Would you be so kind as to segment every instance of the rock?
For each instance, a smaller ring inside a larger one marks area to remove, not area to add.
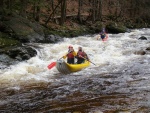
[[[106,29],[107,29],[109,33],[123,33],[127,32],[127,28],[124,26],[120,24],[114,23],[108,23],[110,24],[106,25]]]
[[[150,51],[150,47],[149,47],[145,50]]]
[[[13,46],[21,45],[21,43],[15,39],[9,38],[9,36],[7,34],[0,32],[0,46],[1,48]]]
[[[10,28],[4,31],[8,34],[12,34],[13,37],[10,38],[16,37],[15,38],[23,43],[30,42],[40,42],[44,40],[45,40],[44,33],[44,27],[39,24],[35,22],[32,22],[27,19],[17,15],[14,15],[10,17],[6,20],[5,18],[2,22],[3,26],[6,26],[2,28]]]
[[[138,39],[141,40],[146,40],[148,39],[144,36],[142,36]]]
[[[1,63],[7,65],[5,64],[10,64],[14,63],[14,59],[10,58],[8,55],[4,54],[0,54],[0,61]]]
[[[1,50],[0,51],[0,64],[1,64],[0,68],[6,68],[10,65],[12,65],[20,62],[21,61],[27,60],[36,55],[37,54],[36,50],[31,47],[27,46],[20,46],[16,47],[15,46],[11,47],[8,47]]]
[[[52,43],[57,43],[55,42],[64,41],[62,40],[64,39],[59,36],[52,35],[48,35],[45,40],[45,42],[49,43],[47,42]]]
[[[145,55],[147,53],[145,51],[141,50],[139,51],[134,52],[134,54],[139,55]]]

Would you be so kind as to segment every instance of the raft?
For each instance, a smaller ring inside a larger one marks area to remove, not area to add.
[[[61,73],[66,74],[73,73],[74,72],[81,71],[81,70],[90,66],[90,62],[89,61],[85,61],[85,63],[79,64],[69,64],[67,63],[63,60],[57,60],[56,65],[57,70]]]

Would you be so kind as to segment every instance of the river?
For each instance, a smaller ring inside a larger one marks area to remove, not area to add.
[[[78,113],[150,113],[150,51],[146,50],[150,45],[150,29],[144,28],[142,29],[135,29],[128,33],[110,34],[108,40],[104,42],[100,40],[96,40],[97,35],[90,35],[82,36],[71,38],[64,38],[64,41],[56,44],[39,44],[35,43],[30,45],[36,47],[38,54],[30,59],[0,70],[0,112],[3,113],[56,113],[73,113],[71,112]],[[90,59],[95,65],[91,64],[91,66],[81,71],[66,75],[59,73],[56,68],[48,69],[47,66],[51,63],[62,57],[67,51],[69,45],[72,45],[76,51],[79,46],[82,46],[84,50],[88,55]],[[147,53],[145,55],[135,54],[139,51],[144,51]],[[139,40],[140,36],[145,36],[148,40]]]

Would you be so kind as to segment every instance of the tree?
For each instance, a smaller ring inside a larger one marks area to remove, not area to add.
[[[66,0],[62,0],[61,5],[61,16],[60,25],[63,25],[65,21],[66,17],[66,6],[67,8]]]
[[[24,17],[26,16],[26,11],[28,0],[20,0],[21,7],[20,8],[20,15]]]
[[[40,15],[41,5],[41,0],[34,0],[33,3],[33,8],[34,6],[33,10],[34,8],[33,15],[34,19],[37,21],[41,20],[40,19]]]
[[[102,20],[102,4],[103,0],[98,0],[97,3],[98,1],[98,5],[97,10],[98,8],[97,13],[97,20]]]
[[[49,16],[46,22],[45,23],[46,27],[47,25],[50,20],[52,16],[53,15],[54,15],[56,10],[61,3],[61,1],[62,0],[58,1],[58,3],[54,9],[53,9],[51,14]]]
[[[4,7],[4,0],[0,0],[0,13],[3,13]]]
[[[82,20],[81,19],[81,15],[82,3],[83,1],[82,0],[78,0],[78,16],[77,17],[80,23]]]
[[[93,0],[92,3],[92,22],[95,22],[96,18],[95,20],[96,14],[96,0]]]

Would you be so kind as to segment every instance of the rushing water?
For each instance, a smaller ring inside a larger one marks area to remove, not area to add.
[[[67,38],[62,42],[55,44],[33,44],[36,48],[38,55],[24,62],[22,62],[16,65],[13,65],[5,69],[0,70],[0,112],[3,113],[33,112],[37,113],[44,112],[66,112],[89,113],[150,113],[150,51],[146,50],[150,45],[150,29],[142,29],[138,30],[133,30],[129,33],[109,34],[109,38],[108,41],[104,42],[96,40],[96,35],[90,36],[83,36],[72,38]],[[69,45],[73,45],[74,49],[77,50],[78,46],[82,46],[84,50],[88,55],[91,61],[97,65],[90,64],[91,66],[79,72],[74,73],[66,75],[59,73],[55,67],[49,70],[47,66],[51,63],[62,57],[67,51]],[[141,36],[145,36],[149,40],[137,40]],[[147,53],[144,55],[136,54],[140,51],[144,51]]]

